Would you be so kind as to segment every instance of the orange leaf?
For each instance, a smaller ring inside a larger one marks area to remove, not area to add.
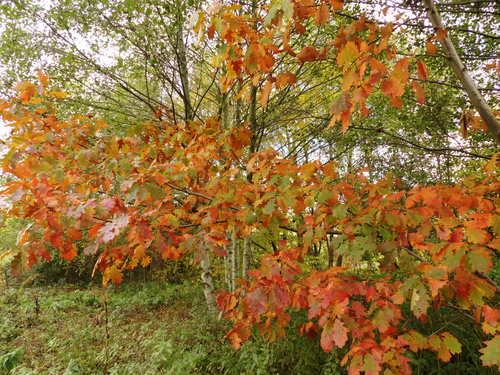
[[[315,21],[316,25],[320,25],[322,26],[326,24],[330,16],[330,12],[328,6],[325,4],[320,4],[322,5],[318,7]]]
[[[427,53],[431,55],[435,55],[435,54],[437,50],[436,45],[429,41],[427,41],[426,45]]]
[[[344,65],[348,64],[352,61],[357,58],[359,54],[359,50],[356,44],[352,41],[348,41],[343,49],[339,49],[339,52],[337,56],[337,63],[339,67],[343,67]]]
[[[428,69],[424,61],[423,60],[419,60],[417,63],[417,69],[419,78],[423,81],[427,81]]]
[[[308,61],[313,61],[317,59],[319,55],[319,53],[315,46],[304,46],[298,56],[298,59],[300,63],[302,63]]]
[[[40,83],[41,84],[45,86],[49,81],[49,76],[45,74],[40,70],[37,73],[38,78]]]
[[[343,2],[339,0],[329,0],[330,4],[331,4],[333,9],[336,10],[342,10],[343,8]]]
[[[19,96],[19,97],[22,101],[23,105],[29,102],[36,93],[36,87],[34,84],[27,82],[22,82],[17,84],[14,88],[14,90],[19,91],[21,92]]]
[[[403,103],[401,99],[397,97],[390,97],[390,99],[389,100],[391,105],[396,108],[401,108],[403,105]]]
[[[439,29],[435,37],[434,36],[434,40],[438,41],[442,41],[443,40],[447,37],[448,31],[444,29]]]
[[[103,285],[107,286],[107,284],[110,280],[114,283],[116,284],[120,284],[122,282],[123,278],[123,274],[121,270],[119,269],[114,265],[113,265],[109,267],[108,267],[104,270],[103,281]]]
[[[418,103],[423,104],[425,101],[425,94],[423,89],[420,84],[416,81],[412,81],[411,84],[413,89],[415,93],[415,97],[418,102]]]
[[[286,72],[279,73],[276,79],[276,88],[279,89],[287,85],[295,84],[296,82],[296,78],[294,74],[288,71]]]
[[[347,341],[347,336],[348,330],[340,320],[336,319],[333,326],[331,320],[328,320],[323,327],[320,343],[323,350],[328,353],[336,346],[343,347]]]
[[[266,81],[262,90],[261,91],[261,97],[260,102],[262,106],[262,107],[266,107],[271,89],[272,89],[272,82],[270,81]]]

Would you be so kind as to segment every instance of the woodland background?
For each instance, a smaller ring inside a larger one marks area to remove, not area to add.
[[[446,31],[434,28],[426,11],[426,2],[414,1],[132,1],[35,1],[11,0],[0,2],[0,96],[5,99],[0,106],[7,135],[2,142],[0,257],[3,273],[0,307],[0,371],[15,374],[179,374],[399,374],[497,374],[500,355],[498,180],[498,132],[479,116],[441,44],[450,40],[495,117],[500,109],[500,6],[496,0],[435,2]],[[355,325],[372,327],[369,332],[356,332]]]

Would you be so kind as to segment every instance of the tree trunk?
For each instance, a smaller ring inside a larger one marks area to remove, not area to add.
[[[330,237],[327,237],[327,242],[328,260],[328,268],[333,267],[334,263],[334,248]]]
[[[177,35],[177,48],[176,50],[179,73],[181,81],[182,89],[182,98],[184,106],[185,116],[185,121],[194,120],[194,114],[191,103],[190,92],[190,88],[187,61],[186,47],[183,34],[182,23],[179,23],[179,29]]]
[[[233,287],[234,281],[232,277],[232,272],[234,256],[234,248],[232,242],[226,247],[225,266],[225,280],[226,286],[228,291],[231,292],[233,291]]]
[[[447,36],[442,40],[440,42],[448,58],[450,64],[453,70],[459,79],[474,107],[478,112],[497,142],[500,143],[500,124],[484,99],[478,90],[457,52],[449,36]],[[434,4],[434,0],[423,0],[424,5],[427,12],[427,17],[431,22],[435,29],[444,29],[441,17]]]
[[[230,243],[227,248],[227,253],[225,259],[225,275],[226,285],[229,291],[230,292],[234,292],[236,288],[235,282],[237,274],[236,262],[237,252],[238,245],[237,244],[238,239],[237,238],[237,233],[235,229],[233,229],[231,234],[231,238]]]
[[[242,268],[242,277],[246,279],[248,278],[247,272],[249,271],[251,266],[252,250],[252,238],[251,233],[244,238],[243,263]]]
[[[205,246],[203,246],[203,255],[202,259],[200,263],[201,273],[201,277],[202,285],[205,297],[207,304],[209,310],[214,310],[216,306],[213,279],[210,258],[209,252]]]
[[[240,250],[238,242],[237,231],[235,227],[233,230],[232,236],[233,252],[234,255],[233,260],[233,266],[231,271],[233,283],[233,288],[231,292],[235,291],[237,287],[236,284],[236,280],[239,276],[240,262]]]

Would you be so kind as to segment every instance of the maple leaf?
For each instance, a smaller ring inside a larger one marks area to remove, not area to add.
[[[500,367],[500,335],[498,335],[491,340],[485,342],[486,346],[478,351],[484,354],[480,357],[484,366],[493,366],[495,365]]]
[[[351,41],[348,41],[343,48],[341,48],[337,56],[337,63],[339,67],[343,67],[355,60],[359,55],[359,51],[358,47],[355,42]]]
[[[108,283],[110,281],[116,284],[120,284],[122,282],[123,278],[123,274],[121,270],[116,267],[116,265],[110,265],[112,266],[108,267],[104,270],[103,279],[103,284],[105,287]]]
[[[14,88],[14,90],[19,91],[20,91],[19,98],[22,102],[24,104],[28,103],[35,96],[37,91],[36,87],[33,83],[25,82],[20,82]]]
[[[130,217],[129,213],[118,217],[111,221],[106,223],[104,226],[99,228],[97,232],[97,236],[96,243],[106,243],[114,240],[129,223]]]

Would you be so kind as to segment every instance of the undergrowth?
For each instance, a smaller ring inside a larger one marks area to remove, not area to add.
[[[347,373],[339,364],[345,353],[345,349],[326,354],[320,348],[318,341],[301,337],[295,327],[306,319],[304,312],[294,312],[287,336],[270,345],[257,334],[237,352],[222,338],[230,329],[230,322],[217,319],[217,313],[207,311],[200,286],[195,283],[174,284],[151,282],[147,283],[130,283],[114,288],[93,287],[84,289],[73,285],[49,285],[4,289],[0,298],[0,374],[19,375],[41,374],[86,375],[137,375],[177,374],[250,375],[334,375]],[[431,331],[445,323],[445,329],[453,333],[462,343],[464,352],[446,364],[438,361],[434,353],[417,353],[411,357],[414,374],[493,374],[492,369],[481,367],[478,357],[482,339],[482,332],[465,322],[459,311],[451,309],[431,316],[434,324],[427,327],[419,326],[419,321],[408,319],[406,328]]]

